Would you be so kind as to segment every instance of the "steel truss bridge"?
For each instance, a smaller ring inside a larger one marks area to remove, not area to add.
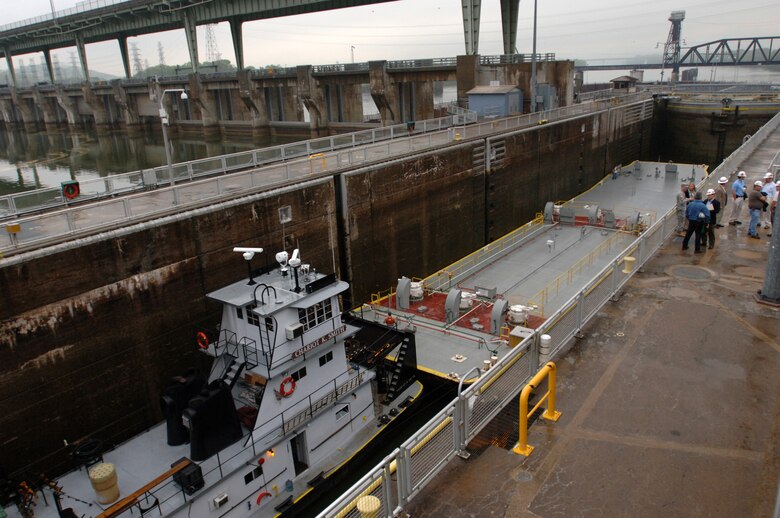
[[[741,66],[780,65],[780,36],[766,37],[736,38],[716,40],[687,48],[680,58],[680,66],[690,67],[705,66]],[[644,63],[640,64],[611,64],[576,66],[576,70],[599,70],[654,69],[671,68],[672,63]]]

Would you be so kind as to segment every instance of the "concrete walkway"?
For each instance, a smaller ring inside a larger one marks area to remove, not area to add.
[[[529,431],[529,443],[537,448],[528,459],[510,452],[517,437],[517,405],[511,405],[470,444],[471,459],[456,458],[406,509],[412,517],[649,516],[771,516],[777,499],[780,468],[780,310],[756,303],[752,295],[762,286],[770,242],[764,230],[760,241],[748,239],[744,226],[719,228],[715,249],[699,256],[681,250],[680,237],[671,238],[660,252],[628,285],[620,301],[608,304],[563,357],[558,360],[558,409],[564,413],[556,424],[537,420]],[[777,134],[743,166],[751,180],[758,179],[777,148]]]

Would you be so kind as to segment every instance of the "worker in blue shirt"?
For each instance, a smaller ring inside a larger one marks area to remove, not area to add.
[[[732,185],[732,197],[734,201],[731,216],[729,222],[730,225],[738,225],[743,223],[739,219],[744,201],[747,198],[745,181],[746,175],[745,171],[739,171],[737,178]]]
[[[702,196],[701,192],[696,192],[694,196],[694,200],[689,203],[685,213],[688,220],[688,227],[682,245],[682,251],[689,249],[688,245],[691,235],[695,233],[695,253],[703,253],[702,246],[702,235],[704,230],[709,223],[710,219],[710,212],[702,201]]]

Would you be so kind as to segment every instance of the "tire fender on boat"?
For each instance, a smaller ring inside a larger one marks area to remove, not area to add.
[[[202,331],[197,333],[196,337],[196,341],[199,348],[204,350],[208,348],[209,344],[209,340],[207,335],[203,332]]]
[[[296,386],[296,382],[292,377],[288,376],[281,382],[279,389],[279,394],[283,397],[288,397],[294,393]]]

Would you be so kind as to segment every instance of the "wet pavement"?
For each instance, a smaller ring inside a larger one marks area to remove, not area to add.
[[[529,443],[537,448],[527,459],[510,451],[518,436],[516,405],[509,405],[469,446],[470,460],[456,459],[405,508],[412,517],[698,516],[771,516],[777,499],[780,456],[780,309],[756,303],[752,295],[762,287],[770,241],[763,230],[761,241],[746,238],[746,225],[718,229],[716,247],[701,255],[681,251],[681,238],[673,236],[629,283],[618,302],[609,302],[584,330],[585,337],[576,341],[558,361],[558,408],[563,414],[557,423],[535,420],[529,431]]]

